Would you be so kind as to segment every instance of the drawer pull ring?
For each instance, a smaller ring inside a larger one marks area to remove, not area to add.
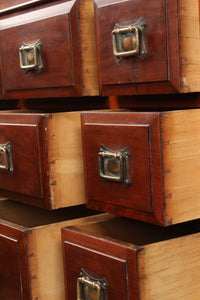
[[[41,55],[42,44],[40,40],[37,41],[37,42],[30,44],[22,43],[21,47],[19,49],[19,54],[20,68],[26,72],[32,70],[36,70],[41,72],[43,69],[43,67]]]
[[[77,300],[107,300],[107,293],[108,285],[106,280],[104,279],[97,279],[93,278],[86,273],[83,269],[81,269],[80,276],[77,280]]]
[[[7,144],[0,144],[0,171],[2,171],[6,172],[13,173],[14,169],[13,168],[12,159],[11,146],[10,142],[5,143]]]
[[[98,154],[99,171],[99,175],[103,181],[114,181],[122,183],[126,186],[128,187],[130,185],[131,181],[129,175],[129,168],[130,154],[127,148],[124,149],[120,151],[114,151],[109,149],[103,145],[102,145]]]
[[[133,56],[145,57],[147,53],[146,46],[145,48],[144,34],[145,24],[144,20],[141,18],[134,24],[132,24],[128,26],[122,26],[118,24],[116,24],[114,30],[112,31],[113,43],[113,51],[114,55],[118,58]]]

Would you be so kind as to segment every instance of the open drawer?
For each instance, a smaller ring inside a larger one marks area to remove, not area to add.
[[[190,110],[180,110],[157,112],[132,112],[82,113],[82,122],[83,151],[85,174],[86,200],[87,206],[91,208],[104,211],[131,218],[166,226],[198,218],[200,217],[200,165],[199,160],[200,150],[200,110],[195,108]]]
[[[80,43],[78,19],[78,8],[77,1],[74,0],[70,1],[56,1],[42,4],[35,7],[19,11],[18,14],[9,14],[1,16],[1,9],[0,12],[0,36],[3,41],[0,48],[1,62],[2,96],[5,99],[39,98],[77,96],[81,94],[82,85],[81,80],[81,64]],[[38,2],[31,1],[33,4]]]
[[[83,167],[80,116],[80,112],[50,113],[32,113],[14,112],[10,112],[0,113],[0,195],[6,197],[22,202],[49,209],[53,209],[81,204],[85,202]]]
[[[1,263],[0,268],[0,298],[6,300],[28,300],[37,299],[46,300],[65,299],[63,266],[62,253],[62,246],[60,233],[61,227],[73,225],[86,222],[91,222],[95,220],[94,212],[87,210],[82,206],[49,212],[35,207],[30,207],[26,205],[8,200],[0,200],[0,259]]]
[[[63,248],[65,275],[66,300],[86,299],[97,300],[105,300],[109,299],[122,300],[147,300],[151,299],[158,300],[166,300],[189,299],[198,300],[200,296],[200,287],[199,283],[200,269],[200,256],[199,252],[200,240],[200,225],[199,221],[194,221],[165,228],[141,222],[123,218],[116,218],[104,222],[98,221],[98,217],[95,223],[66,228],[62,228]]]
[[[3,99],[30,99],[63,97],[84,96],[99,96],[98,85],[94,15],[94,5],[93,0],[75,1],[77,0],[59,0],[55,1],[41,0],[11,0],[0,2],[0,36],[3,41],[0,48],[1,60],[2,96]]]
[[[177,1],[155,0],[151,1],[139,0],[94,0],[95,6],[95,14],[99,83],[100,93],[104,95],[126,95],[157,94],[198,92],[200,84],[199,68],[200,60],[198,54],[200,49],[199,26],[199,5],[197,0],[181,0]]]

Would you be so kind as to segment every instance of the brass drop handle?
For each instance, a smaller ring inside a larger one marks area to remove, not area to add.
[[[132,56],[139,56],[144,57],[147,53],[147,51],[145,45],[144,35],[145,25],[146,25],[144,20],[141,17],[137,22],[128,26],[122,26],[118,24],[116,24],[114,30],[112,31],[113,43],[113,52],[115,57],[120,58]]]
[[[80,276],[77,280],[77,300],[107,300],[107,293],[108,285],[105,279],[95,279],[90,276],[82,269],[81,268]]]
[[[13,173],[14,170],[13,169],[12,157],[11,146],[10,142],[5,143],[7,144],[0,144],[0,171],[9,172],[9,173]]]
[[[42,44],[40,40],[39,40],[34,43],[28,44],[23,42],[19,49],[19,56],[20,68],[26,72],[32,70],[42,71],[43,70],[42,57],[41,59]]]
[[[99,173],[100,178],[104,181],[113,181],[122,183],[126,186],[128,187],[129,186],[131,182],[130,178],[129,173],[130,154],[128,149],[126,148],[120,151],[114,151],[102,145],[100,148],[98,155]]]

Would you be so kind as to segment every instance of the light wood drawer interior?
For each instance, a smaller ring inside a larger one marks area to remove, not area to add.
[[[0,176],[0,194],[6,197],[10,197],[15,200],[50,209],[53,209],[85,203],[85,198],[82,156],[81,128],[80,121],[80,112],[50,113],[33,113],[13,112],[0,113],[0,142],[2,149],[9,142],[11,146],[11,156],[13,168],[12,172],[1,167]]]
[[[200,114],[200,109],[179,110],[150,112],[130,112],[82,113],[82,122],[83,152],[85,173],[86,201],[88,207],[112,213],[131,218],[166,226],[194,219],[198,219],[200,215],[199,196],[199,151],[200,141],[199,136],[200,124],[199,120]]]
[[[119,300],[124,299],[136,300],[159,299],[168,300],[169,298],[174,300],[191,298],[198,299],[200,294],[199,281],[199,231],[200,227],[199,221],[194,221],[177,225],[167,228],[158,227],[154,225],[123,218],[116,218],[103,222],[98,222],[98,217],[97,222],[90,225],[83,225],[62,229],[63,240],[64,262],[65,269],[66,299],[76,300],[76,293],[87,297],[92,294],[95,298],[99,292],[106,298]]]
[[[0,275],[1,279],[0,284],[0,297],[3,299],[20,299],[29,300],[38,298],[42,300],[47,299],[51,300],[60,299],[65,299],[64,292],[64,282],[61,240],[60,229],[64,226],[69,226],[84,222],[93,222],[96,218],[93,212],[88,210],[83,206],[74,207],[50,212],[34,207],[30,207],[26,205],[7,200],[0,200],[0,258],[1,262]]]

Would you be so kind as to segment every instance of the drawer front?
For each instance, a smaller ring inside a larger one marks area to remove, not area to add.
[[[28,277],[27,269],[25,267],[25,251],[22,250],[24,246],[22,237],[23,233],[18,232],[12,229],[3,229],[0,225],[0,259],[1,263],[0,272],[0,298],[7,300],[14,300],[29,299],[27,291],[26,281]]]
[[[14,10],[16,10],[21,7],[28,6],[29,6],[40,3],[45,2],[45,0],[9,0],[5,1],[1,1],[0,6],[0,14],[3,13],[8,12]]]
[[[178,56],[176,30],[177,25],[175,19],[171,30],[171,20],[167,21],[167,14],[170,9],[170,15],[176,11],[176,4],[166,3],[166,0],[142,1],[138,0],[116,1],[109,2],[108,0],[95,0],[96,35],[97,39],[97,52],[99,64],[99,79],[101,92],[106,95],[121,94],[130,94],[155,93],[163,92],[175,90],[174,85],[178,84],[178,78],[176,84],[173,77],[169,76],[172,67],[174,72],[178,75],[177,54]],[[171,51],[171,38],[173,38],[173,44],[174,48],[173,52],[174,60],[172,64]],[[171,87],[168,81],[171,81]],[[169,32],[167,27],[170,26]]]
[[[74,227],[63,228],[62,233],[64,249],[64,265],[67,294],[67,300],[83,299],[102,300],[114,299],[125,300],[132,300],[161,299],[165,300],[188,299],[199,299],[200,292],[199,281],[199,219],[195,222],[188,222],[169,228],[165,228],[149,224],[145,222],[140,222],[126,218],[116,218],[107,222],[98,222],[98,217],[94,223],[85,225],[78,225]],[[102,290],[101,285],[96,282],[93,278],[106,280],[107,286],[107,295],[104,297],[97,297],[97,289]],[[75,297],[77,276],[81,292],[81,297]],[[92,296],[88,297],[87,291],[90,291]],[[81,271],[82,267],[87,274]],[[86,295],[83,296],[84,291]]]
[[[78,24],[77,5],[74,0],[47,7],[41,8],[30,12],[8,17],[0,21],[1,34],[1,38],[4,42],[1,47],[1,52],[2,92],[4,98],[21,98],[19,97],[33,98],[67,96],[74,96],[80,94],[80,58],[79,47]]]
[[[110,212],[129,217],[142,219],[157,223],[162,222],[163,215],[162,200],[162,187],[161,164],[159,121],[159,115],[155,113],[111,113],[87,114],[82,113],[82,120],[83,145],[84,167],[85,169],[86,199],[88,207]]]
[[[138,299],[137,280],[136,253],[136,249],[129,249],[116,244],[116,247],[103,239],[99,244],[98,238],[94,243],[94,240],[84,236],[86,243],[83,243],[83,237],[80,236],[80,243],[78,239],[79,233],[76,237],[76,233],[70,232],[70,238],[67,232],[67,241],[64,237],[64,262],[66,294],[66,300],[87,299],[102,299],[131,300]]]
[[[45,150],[43,146],[45,145],[43,117],[39,116],[33,116],[13,115],[8,115],[0,116],[0,152],[1,156],[0,167],[0,190],[3,195],[8,197],[12,194],[15,200],[15,197],[27,196],[31,198],[35,198],[36,203],[38,201],[42,203],[43,199],[46,195],[45,184],[45,180],[47,180],[47,173],[45,159]]]
[[[14,6],[23,4],[25,1],[23,0],[17,0],[19,1],[15,0],[11,0],[4,2],[5,1],[1,1],[2,3],[0,5],[0,12],[1,10],[3,11],[10,8]]]

